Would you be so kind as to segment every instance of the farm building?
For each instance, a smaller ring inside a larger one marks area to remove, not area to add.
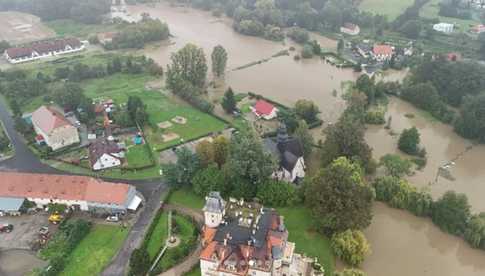
[[[55,56],[65,54],[72,53],[84,50],[85,46],[76,38],[69,38],[67,39],[62,39],[46,41],[36,42],[26,46],[15,47],[5,50],[4,55],[8,62],[14,64],[31,61],[37,60],[43,58]]]
[[[251,108],[253,112],[257,117],[262,118],[266,120],[270,120],[276,118],[277,116],[278,109],[272,104],[264,100],[258,100],[255,105]]]

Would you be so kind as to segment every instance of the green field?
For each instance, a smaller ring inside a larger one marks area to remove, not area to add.
[[[111,260],[121,247],[129,231],[128,229],[123,229],[118,226],[104,225],[94,225],[90,232],[76,247],[72,253],[68,258],[65,269],[61,274],[68,276],[77,275],[81,276],[86,275],[98,275]]]
[[[432,0],[426,4],[420,11],[420,16],[425,18],[432,19],[439,18],[440,22],[450,23],[458,25],[455,31],[460,32],[467,32],[470,28],[471,25],[479,24],[481,22],[478,20],[472,20],[474,19],[467,20],[456,18],[447,17],[439,16],[439,3],[443,0]]]
[[[389,20],[393,20],[403,13],[405,9],[413,5],[414,0],[362,0],[362,1],[359,7],[361,11],[366,11],[378,14],[387,16]]]
[[[61,37],[68,36],[76,37],[81,38],[87,38],[91,35],[101,32],[113,31],[117,29],[117,25],[113,24],[85,24],[69,19],[63,19],[59,20],[46,21],[45,23],[49,28],[53,29],[56,34]]]
[[[149,148],[145,144],[143,145],[133,145],[128,147],[126,154],[126,159],[128,163],[128,167],[132,168],[134,167],[138,168],[153,165],[153,163],[150,157],[150,155]]]
[[[203,198],[197,195],[191,190],[186,188],[184,188],[177,190],[173,190],[170,195],[168,202],[170,204],[175,204],[184,206],[193,209],[197,210],[201,210],[204,206],[205,202]]]
[[[147,251],[149,255],[151,260],[152,260],[156,257],[163,246],[168,235],[168,213],[164,212],[165,213],[162,213],[155,227],[153,232],[148,240],[147,245],[146,243],[147,249]]]
[[[196,266],[190,271],[184,274],[183,276],[201,276],[201,273],[200,266],[198,265]]]

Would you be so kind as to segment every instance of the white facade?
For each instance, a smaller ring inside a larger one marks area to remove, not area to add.
[[[262,115],[258,114],[258,113],[254,107],[251,107],[252,112],[259,118],[262,118],[266,120],[271,120],[277,117],[278,109],[276,107],[272,109],[272,111],[267,115]]]
[[[273,178],[280,180],[281,180],[292,183],[295,182],[297,178],[304,178],[306,173],[305,172],[306,167],[305,165],[304,158],[300,157],[295,165],[295,166],[291,172],[285,169],[286,168],[281,168],[273,173]]]
[[[116,167],[121,165],[121,158],[120,154],[115,153],[113,154],[107,154],[105,153],[99,158],[93,166],[93,170],[101,170]]]
[[[54,151],[67,146],[74,144],[81,142],[80,141],[77,129],[71,125],[67,125],[54,129],[50,134],[44,133],[40,127],[33,123],[34,129],[36,133],[42,135],[44,139],[46,144],[54,150]]]
[[[446,23],[440,23],[433,25],[433,29],[439,32],[447,33],[448,34],[453,32],[454,28],[454,24]]]
[[[206,226],[212,228],[216,228],[221,224],[224,214],[223,212],[211,212],[205,211],[204,213],[204,217]]]
[[[37,53],[36,51],[32,51],[32,55],[24,57],[18,58],[10,58],[6,50],[4,56],[9,63],[14,64],[33,61],[41,59],[65,54],[73,53],[81,51],[85,49],[85,45],[81,43],[81,47],[77,48],[72,48],[71,46],[67,45],[65,49],[61,51],[54,51],[42,54]]]

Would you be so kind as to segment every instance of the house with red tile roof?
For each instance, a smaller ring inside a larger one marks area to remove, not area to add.
[[[105,182],[94,178],[83,176],[52,175],[9,172],[0,172],[0,198],[8,198],[27,199],[35,203],[37,207],[44,208],[50,203],[64,204],[70,207],[74,207],[84,211],[95,211],[111,213],[116,212],[124,212],[128,210],[136,210],[143,200],[143,196],[139,195],[134,187],[126,184],[114,183]]]
[[[340,27],[340,32],[346,34],[354,36],[354,35],[358,35],[360,32],[360,27],[357,25],[349,22],[345,22],[341,28]]]
[[[84,50],[85,46],[78,39],[74,38],[68,38],[64,39],[61,39],[42,41],[31,43],[32,44],[17,47],[13,47],[5,50],[4,55],[7,61],[13,64],[37,60],[43,58],[77,52]]]
[[[51,107],[42,106],[32,113],[32,120],[33,127],[38,136],[42,136],[45,144],[55,150],[80,142],[78,131],[60,112]]]
[[[255,105],[251,108],[253,112],[258,118],[262,118],[266,120],[270,120],[276,118],[278,110],[274,105],[270,103],[265,100],[258,100]]]
[[[201,276],[221,275],[226,276],[236,275],[243,276],[280,276],[287,275],[324,276],[324,271],[315,259],[306,257],[300,254],[295,253],[295,244],[288,241],[288,232],[284,224],[284,218],[273,209],[267,208],[258,203],[252,202],[244,202],[244,200],[229,199],[229,202],[225,202],[218,192],[211,192],[206,198],[206,203],[203,209],[205,221],[201,240],[203,249],[200,254],[200,260]]]
[[[372,52],[375,59],[380,62],[390,60],[394,54],[394,50],[392,46],[383,44],[376,44],[375,46],[374,44],[373,50]]]

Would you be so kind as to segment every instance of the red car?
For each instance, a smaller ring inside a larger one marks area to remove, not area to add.
[[[0,233],[10,233],[13,229],[13,225],[11,224],[2,224],[4,225],[0,225]]]

